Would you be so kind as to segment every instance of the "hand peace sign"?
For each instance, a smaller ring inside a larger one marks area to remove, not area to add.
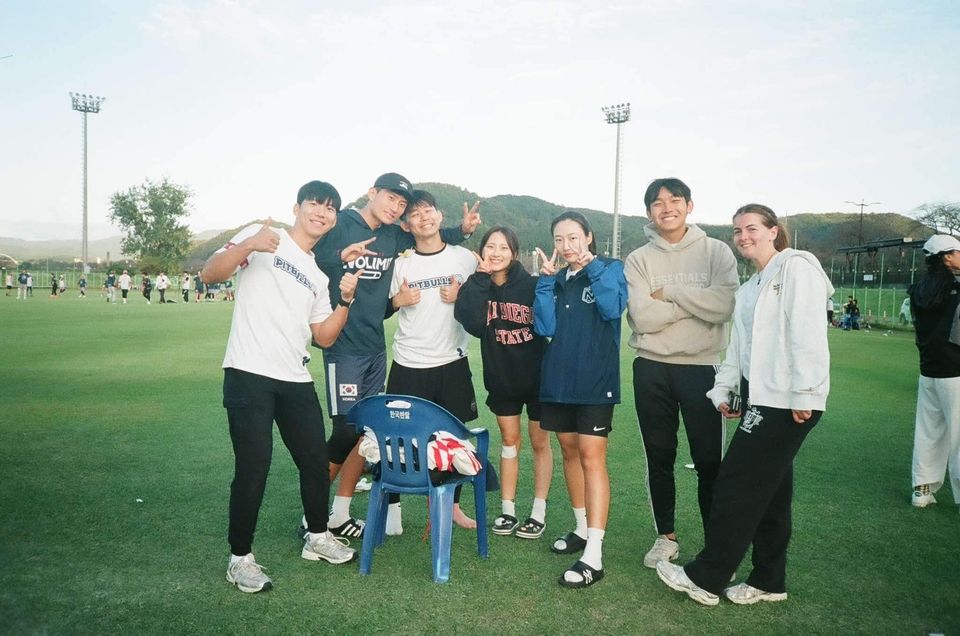
[[[536,251],[539,257],[542,261],[540,272],[545,275],[555,275],[558,268],[558,253],[556,247],[554,250],[550,258],[548,259],[542,250],[537,246]]]

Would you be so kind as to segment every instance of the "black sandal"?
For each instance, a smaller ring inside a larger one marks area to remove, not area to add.
[[[596,583],[604,577],[604,569],[597,570],[579,560],[559,577],[559,584],[564,587],[574,589],[588,587]],[[578,576],[580,580],[574,581],[568,581],[565,574],[571,572]]]
[[[529,539],[537,539],[541,537],[545,530],[545,523],[542,523],[531,517],[528,518],[517,528],[515,533],[518,538]]]
[[[365,527],[365,521],[351,517],[339,527],[327,527],[333,536],[350,539],[362,539]]]
[[[507,536],[513,534],[519,524],[518,519],[512,515],[502,514],[495,519],[491,529],[494,534],[502,536]]]
[[[557,538],[550,548],[551,552],[558,554],[570,554],[582,551],[586,546],[587,541],[572,531],[561,537]],[[563,541],[562,547],[557,545]]]

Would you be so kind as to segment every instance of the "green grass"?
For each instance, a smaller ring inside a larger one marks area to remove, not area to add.
[[[90,299],[33,297],[28,303],[0,296],[0,386],[5,403],[0,426],[0,631],[8,633],[411,633],[465,631],[480,633],[897,633],[960,632],[960,519],[948,491],[941,491],[938,505],[920,511],[909,506],[910,468],[918,356],[909,333],[831,331],[833,387],[829,410],[798,456],[787,603],[705,608],[664,587],[641,559],[655,536],[644,484],[644,461],[629,388],[631,352],[623,349],[624,403],[618,407],[610,447],[612,506],[604,552],[607,579],[586,591],[560,589],[555,579],[573,559],[549,554],[547,540],[572,526],[557,449],[545,539],[535,542],[492,536],[490,560],[477,559],[473,535],[456,530],[451,583],[431,583],[429,545],[420,540],[426,520],[422,497],[405,499],[404,536],[390,539],[376,554],[372,576],[359,577],[355,565],[336,567],[301,560],[293,529],[301,513],[294,465],[278,440],[254,550],[276,583],[273,592],[243,595],[225,582],[227,496],[233,460],[220,396],[220,368],[232,307],[226,303],[148,306],[138,297],[125,306],[107,305],[93,289]],[[683,559],[691,557],[702,545],[692,472],[678,466],[678,521]],[[531,499],[529,448],[524,446],[518,509],[524,515]],[[355,498],[354,513],[365,515],[366,495]],[[480,422],[497,432],[492,416],[484,408]],[[473,350],[474,377],[480,382],[479,354]],[[494,493],[488,501],[494,515],[500,502]],[[322,388],[321,366],[312,368]]]

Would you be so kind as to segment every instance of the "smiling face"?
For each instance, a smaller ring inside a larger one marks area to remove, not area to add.
[[[421,202],[415,205],[413,209],[409,210],[403,218],[402,226],[416,238],[420,240],[432,238],[439,234],[442,221],[442,213],[430,204]]]
[[[407,199],[403,196],[391,190],[383,188],[371,188],[368,192],[369,201],[367,207],[374,218],[379,223],[385,225],[390,225],[400,219],[407,206]]]
[[[489,266],[490,274],[506,271],[510,267],[516,256],[505,235],[500,232],[493,232],[482,246],[481,255],[483,259]]]
[[[733,233],[734,243],[741,255],[757,264],[762,268],[777,251],[773,244],[779,232],[778,227],[767,227],[762,216],[756,213],[745,213],[736,216],[733,220],[734,229]]]
[[[683,237],[686,231],[686,218],[693,209],[693,202],[686,200],[683,196],[671,193],[666,187],[661,187],[657,198],[650,203],[647,213],[658,233],[668,242],[676,243]]]
[[[304,200],[303,202],[295,205],[293,209],[295,217],[294,229],[300,231],[314,241],[318,240],[333,228],[336,223],[337,210],[333,203],[329,200],[322,202],[311,200]]]
[[[553,232],[555,249],[568,264],[575,264],[582,253],[589,250],[589,246],[593,239],[592,233],[585,233],[581,225],[573,220],[567,219],[555,224]]]

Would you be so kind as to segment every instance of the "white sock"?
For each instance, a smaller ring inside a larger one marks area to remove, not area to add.
[[[350,504],[353,497],[347,497],[335,496],[328,522],[328,526],[335,527],[343,525],[350,517]]]
[[[245,558],[248,555],[239,556],[231,554],[229,562],[230,567],[231,566]],[[252,557],[252,553],[250,553],[251,559]]]
[[[515,511],[515,502],[511,500],[502,500],[501,504],[502,508],[502,514],[505,515],[516,516]]]
[[[587,526],[586,509],[584,508],[574,508],[573,511],[576,522],[576,526],[574,533],[583,538],[587,538],[588,530]]]
[[[304,538],[306,542],[311,542],[318,538],[326,535],[328,539],[333,537],[328,531],[319,533],[315,533],[307,532]]]
[[[602,569],[602,544],[605,533],[604,529],[594,528],[589,528],[587,534],[587,544],[583,554],[580,560],[596,570]]]
[[[531,516],[530,517],[543,524],[545,520],[546,504],[546,499],[534,498]]]
[[[386,535],[395,536],[402,535],[403,531],[402,524],[402,520],[401,503],[397,503],[389,504],[388,507],[385,529]]]

